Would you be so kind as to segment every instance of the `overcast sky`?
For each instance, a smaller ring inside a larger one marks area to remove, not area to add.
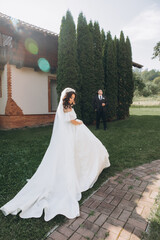
[[[76,25],[77,23],[78,16],[81,10],[86,17],[88,22],[91,20],[99,22],[101,28],[103,28],[105,32],[111,31],[113,38],[115,34],[119,38],[120,30],[124,31],[125,36],[129,36],[131,42],[132,48],[133,61],[137,62],[145,66],[144,68],[160,70],[160,62],[158,59],[152,60],[153,48],[158,41],[160,41],[160,0],[89,0],[20,0],[0,0],[0,12],[32,24],[52,31],[56,33],[59,33],[62,18],[68,9],[70,10]]]

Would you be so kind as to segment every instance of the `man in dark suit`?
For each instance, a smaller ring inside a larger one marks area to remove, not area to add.
[[[106,130],[107,126],[106,121],[106,107],[107,103],[106,99],[103,95],[103,91],[100,89],[99,91],[98,89],[98,93],[95,97],[93,102],[94,108],[94,109],[96,112],[96,129],[99,129],[100,121],[101,117],[103,121],[104,130]]]

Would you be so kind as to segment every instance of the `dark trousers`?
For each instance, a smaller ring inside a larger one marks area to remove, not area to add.
[[[100,121],[101,117],[103,121],[103,123],[104,128],[105,130],[107,126],[106,123],[106,112],[102,111],[104,110],[100,110],[96,112],[96,128],[99,129]]]

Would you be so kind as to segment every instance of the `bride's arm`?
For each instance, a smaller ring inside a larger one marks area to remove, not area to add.
[[[75,125],[81,125],[83,122],[82,121],[70,120],[71,123]]]

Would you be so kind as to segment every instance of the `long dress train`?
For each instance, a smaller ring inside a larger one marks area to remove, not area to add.
[[[19,216],[22,218],[39,218],[44,213],[44,217],[45,221],[49,221],[57,215],[61,214],[71,219],[80,215],[79,204],[78,202],[81,198],[81,193],[92,187],[103,169],[110,166],[109,155],[106,149],[103,145],[84,124],[74,126],[70,121],[77,117],[73,108],[71,112],[64,113],[62,110],[62,99],[66,93],[71,88],[67,88],[61,93],[61,98],[57,112],[50,143],[44,156],[39,166],[33,176],[28,181],[22,189],[18,192],[16,196],[3,206],[0,208],[6,217],[9,213],[15,215],[20,212]]]

